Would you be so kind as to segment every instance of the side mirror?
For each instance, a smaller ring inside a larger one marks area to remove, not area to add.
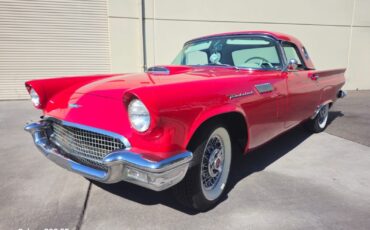
[[[287,65],[287,68],[285,69],[292,71],[297,69],[298,67],[298,61],[295,59],[290,59]]]

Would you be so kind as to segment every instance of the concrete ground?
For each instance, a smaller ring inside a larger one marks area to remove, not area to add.
[[[324,133],[312,135],[306,132],[300,127],[294,129],[251,153],[235,166],[237,171],[232,176],[232,186],[227,198],[213,210],[205,213],[197,213],[183,208],[175,202],[170,191],[157,193],[124,182],[112,185],[93,183],[77,175],[73,174],[46,160],[33,145],[31,137],[22,130],[25,122],[32,119],[37,120],[39,114],[28,101],[0,102],[0,204],[0,229],[86,229],[250,229],[370,229],[370,91],[351,92],[347,98],[339,101],[332,109],[330,116],[330,125]]]

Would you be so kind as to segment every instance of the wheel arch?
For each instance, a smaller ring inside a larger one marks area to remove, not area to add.
[[[220,108],[206,112],[199,116],[193,124],[190,132],[187,138],[186,145],[187,149],[191,149],[195,145],[196,145],[200,135],[204,132],[210,124],[219,123],[225,124],[226,127],[230,134],[232,140],[236,141],[237,146],[239,146],[242,153],[244,153],[248,144],[249,128],[247,118],[244,112],[241,108],[228,106],[227,105],[228,109]]]

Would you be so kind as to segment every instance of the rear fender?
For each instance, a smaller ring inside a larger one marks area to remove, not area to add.
[[[346,69],[334,69],[332,70],[314,71],[312,74],[318,75],[320,77],[319,80],[319,84],[325,86],[321,89],[320,96],[319,106],[335,102],[337,98],[337,95],[340,89],[341,89],[345,82],[344,71],[345,73]]]
[[[336,98],[332,98],[333,93],[335,95],[336,95],[335,90],[336,89],[332,86],[327,86],[322,89],[320,97],[320,105],[324,105],[333,103]]]

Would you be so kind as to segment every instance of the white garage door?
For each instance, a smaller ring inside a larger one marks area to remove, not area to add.
[[[110,71],[110,60],[108,27],[107,4],[106,0],[0,0],[0,100],[9,99],[21,99],[28,98],[24,86],[25,81],[30,79],[74,75],[81,75],[97,73],[106,73]]]

